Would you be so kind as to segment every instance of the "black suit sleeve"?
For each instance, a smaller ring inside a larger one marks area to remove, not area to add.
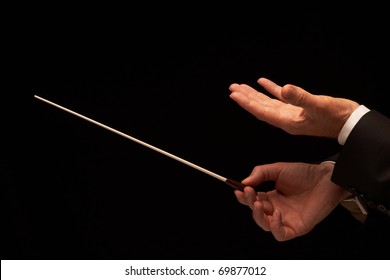
[[[352,130],[336,160],[334,171],[332,175],[332,181],[348,190],[352,193],[359,196],[372,208],[374,208],[390,217],[390,119],[378,112],[371,110],[362,117]]]

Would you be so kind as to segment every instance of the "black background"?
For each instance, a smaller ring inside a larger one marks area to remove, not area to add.
[[[135,19],[139,11],[130,8],[127,15],[121,15],[87,12],[76,15],[53,11],[30,15],[10,34],[8,58],[11,62],[6,75],[11,83],[10,102],[3,103],[6,142],[2,153],[4,216],[3,259],[331,259],[380,258],[379,251],[388,247],[388,221],[373,213],[363,228],[344,208],[339,207],[309,234],[286,242],[278,242],[268,233],[261,230],[252,219],[250,210],[236,201],[232,189],[222,182],[138,144],[35,99],[34,93],[219,174],[239,181],[246,177],[255,165],[279,161],[318,162],[339,151],[340,147],[335,140],[311,137],[293,136],[257,120],[230,99],[228,87],[233,82],[248,84],[262,90],[255,84],[259,77],[267,77],[281,85],[288,83],[298,85],[313,93],[349,98],[388,115],[386,84],[388,51],[386,19],[375,15],[323,13],[313,12],[297,16],[262,10],[257,17],[224,15],[218,20],[207,22],[202,14],[172,17],[162,12],[157,16],[144,12]]]

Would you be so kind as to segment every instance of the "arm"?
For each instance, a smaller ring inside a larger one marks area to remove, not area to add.
[[[363,116],[352,129],[337,159],[332,177],[332,181],[363,199],[367,205],[389,216],[390,216],[390,119],[376,111],[370,111]]]
[[[291,134],[300,135],[320,136],[338,139],[339,143],[344,146],[337,160],[332,180],[366,201],[369,206],[389,215],[390,203],[389,192],[390,182],[390,127],[388,118],[375,111],[361,111],[360,105],[352,100],[321,95],[314,95],[297,86],[289,84],[280,86],[266,78],[260,78],[258,82],[273,98],[245,84],[232,84],[229,88],[231,92],[230,97],[242,107],[260,120],[280,128]],[[358,123],[349,127],[351,119],[355,119]]]
[[[276,181],[276,189],[269,192],[256,192],[251,188],[245,188],[244,192],[236,191],[236,196],[239,202],[249,206],[252,210],[255,221],[264,230],[271,231],[277,240],[288,240],[307,233],[339,204],[352,194],[357,195],[366,201],[368,205],[388,215],[390,179],[390,128],[389,119],[374,111],[364,112],[349,129],[350,120],[355,118],[356,112],[360,112],[362,106],[351,100],[311,94],[301,88],[291,85],[279,86],[266,78],[259,78],[258,83],[276,98],[272,98],[246,85],[232,84],[229,88],[231,92],[230,97],[246,110],[261,120],[280,128],[291,134],[330,137],[338,140],[344,147],[336,160],[336,164],[329,163],[318,165],[295,163],[277,163],[255,167],[251,175],[242,182],[249,186],[256,186],[266,180]]]

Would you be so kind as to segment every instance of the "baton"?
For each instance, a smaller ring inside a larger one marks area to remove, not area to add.
[[[222,176],[208,170],[195,164],[181,158],[168,152],[147,143],[129,135],[108,126],[69,109],[36,95],[34,97],[48,104],[58,108],[74,115],[92,123],[108,130],[126,138],[137,143],[171,158],[202,172],[211,176],[227,184],[233,188],[233,189],[243,191],[245,185],[239,182]]]

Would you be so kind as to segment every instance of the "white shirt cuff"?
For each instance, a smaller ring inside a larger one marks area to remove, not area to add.
[[[363,115],[370,111],[370,109],[369,109],[363,105],[360,105],[350,116],[345,123],[340,132],[338,136],[338,141],[340,145],[344,145],[345,142],[353,128]]]

